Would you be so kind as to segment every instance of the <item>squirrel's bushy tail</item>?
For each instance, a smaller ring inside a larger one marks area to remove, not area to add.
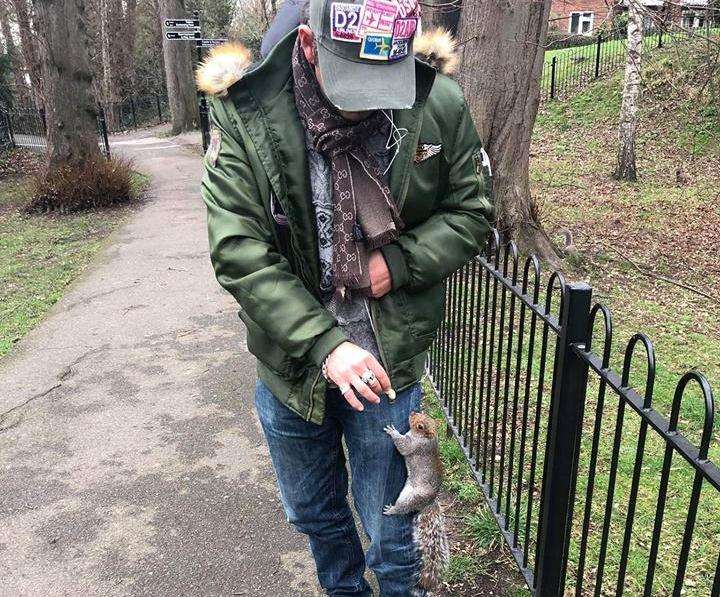
[[[420,548],[422,559],[422,568],[418,585],[429,591],[435,590],[439,586],[442,574],[449,562],[449,551],[444,518],[440,505],[436,499],[416,516],[414,532],[416,545]]]

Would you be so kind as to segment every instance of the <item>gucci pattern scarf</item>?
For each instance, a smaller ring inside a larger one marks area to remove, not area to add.
[[[396,240],[403,224],[376,158],[367,150],[366,141],[382,124],[384,115],[378,110],[359,122],[347,121],[323,94],[312,68],[297,41],[293,52],[292,61],[295,101],[301,121],[315,149],[330,160],[332,173],[333,205],[333,284],[343,295],[346,290],[367,290],[370,285],[368,266],[368,252]]]

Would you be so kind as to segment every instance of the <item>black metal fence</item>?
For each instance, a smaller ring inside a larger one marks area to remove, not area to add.
[[[619,29],[598,34],[594,39],[594,43],[559,49],[548,49],[545,54],[545,61],[541,78],[541,102],[565,98],[577,92],[592,81],[615,71],[626,63],[627,53],[626,34]],[[692,39],[693,32],[682,29],[674,30],[653,29],[645,30],[643,37],[643,48],[645,53]],[[709,34],[715,31],[703,29],[700,33]]]
[[[46,147],[46,134],[47,130],[45,116],[43,111],[34,109],[10,109],[8,110],[0,110],[0,147],[5,148],[19,147],[39,151],[44,151]],[[103,109],[101,108],[97,116],[98,130],[98,143],[105,157],[110,157],[110,151],[107,126]]]
[[[130,97],[119,102],[107,103],[103,105],[108,131],[111,133],[115,133],[163,123],[171,119],[166,94],[150,94],[148,95]]]
[[[447,280],[447,314],[430,354],[429,373],[451,429],[458,440],[506,542],[532,593],[549,597],[564,595],[720,595],[720,469],[709,459],[714,421],[713,394],[704,376],[693,370],[681,378],[672,396],[658,397],[658,409],[653,405],[656,373],[654,349],[644,334],[633,335],[625,350],[620,374],[612,367],[612,314],[603,304],[592,305],[592,290],[588,285],[567,283],[560,272],[542,277],[538,260],[533,255],[521,263],[514,243],[502,246],[495,231],[486,251]],[[640,348],[646,355],[641,371],[633,363]],[[599,354],[594,348],[594,336],[602,343]],[[701,435],[698,443],[688,440],[689,435]]]

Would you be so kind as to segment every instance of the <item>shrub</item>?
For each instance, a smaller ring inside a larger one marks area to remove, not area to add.
[[[63,214],[98,208],[105,208],[128,203],[137,197],[133,183],[133,173],[130,161],[123,159],[107,159],[100,157],[78,164],[64,164],[37,175],[32,186],[32,198],[27,208],[28,212],[37,213],[57,212]]]

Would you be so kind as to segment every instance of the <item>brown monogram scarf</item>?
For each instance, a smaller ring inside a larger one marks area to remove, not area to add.
[[[402,222],[382,172],[375,158],[366,148],[365,142],[382,124],[384,116],[378,110],[359,122],[347,121],[322,93],[313,68],[308,62],[297,41],[293,52],[292,61],[295,101],[302,122],[316,151],[327,157],[331,163],[333,192],[333,275],[335,287],[342,293],[347,289],[368,289],[370,285],[368,266],[368,251],[397,240]]]

